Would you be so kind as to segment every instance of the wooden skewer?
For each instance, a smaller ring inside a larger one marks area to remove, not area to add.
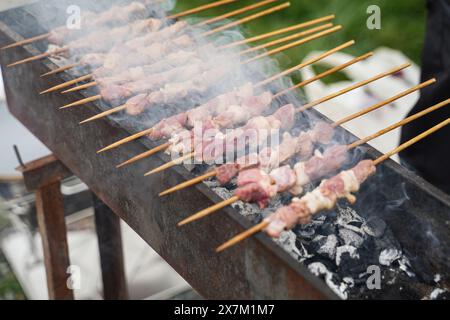
[[[97,85],[99,84],[95,81],[93,81],[79,86],[77,86],[72,88],[61,92],[63,94],[69,93],[72,92],[80,91]]]
[[[204,5],[191,9],[178,13],[167,16],[167,19],[173,19],[178,18],[197,13],[208,10],[209,9],[224,5],[230,3],[237,1],[235,0],[220,0],[222,1],[218,1]]]
[[[51,34],[49,33],[45,33],[47,34],[43,34],[30,38],[19,41],[16,42],[8,45],[1,48],[1,50],[3,50],[16,47],[25,45],[38,41],[47,39]]]
[[[34,61],[42,59],[50,56],[55,55],[68,51],[68,48],[60,48],[62,49],[55,50],[51,52],[47,52],[21,60],[17,61],[6,66],[8,67],[11,67],[23,64]]]
[[[41,75],[40,77],[44,77],[55,74],[60,73],[73,68],[81,65],[81,63],[75,63],[66,66],[60,67],[48,72]]]
[[[159,196],[164,196],[184,189],[201,182],[209,178],[217,175],[217,171],[215,170],[201,176],[197,177],[175,186],[160,193]],[[339,66],[333,68],[322,73],[312,78],[307,80],[299,83],[305,85],[341,70],[348,66],[356,63],[373,55],[370,51],[369,53],[365,54]],[[297,85],[291,88],[295,88],[300,87]],[[286,89],[280,93],[286,93]],[[274,97],[281,95],[279,94],[275,94]]]
[[[56,91],[67,87],[82,81],[88,80],[92,78],[93,76],[93,74],[89,74],[77,78],[52,87],[43,91],[39,93],[40,95]]]
[[[150,156],[154,154],[164,150],[170,146],[171,144],[168,142],[167,142],[152,149],[148,151],[138,155],[116,166],[116,168],[120,168],[125,166],[136,162],[140,160]]]
[[[366,85],[382,78],[396,73],[410,66],[409,62],[398,67],[396,67],[383,73],[370,78],[359,82],[355,84],[345,88],[337,92],[331,94],[319,99],[304,105],[298,111],[305,111],[324,102],[328,101],[351,91]]]
[[[309,35],[322,30],[332,27],[333,25],[332,23],[328,23],[308,30],[297,33],[278,39],[253,47],[247,49],[240,52],[238,54],[242,55],[260,50],[266,48],[285,42],[298,38]]]
[[[98,114],[80,122],[79,124],[84,124],[101,118],[105,117],[109,115],[126,109],[127,105],[125,104],[122,105],[111,109],[110,109]]]
[[[338,72],[358,62],[366,59],[372,56],[373,56],[373,52],[370,52],[365,54],[351,60],[346,63],[343,64],[335,67],[304,81],[301,82],[276,94],[274,96],[275,98],[283,95],[293,90],[306,86],[306,85],[323,78],[327,76],[336,72]]]
[[[380,157],[373,161],[374,165],[377,165],[388,159],[392,156],[402,151],[412,145],[416,143],[425,138],[433,133],[450,124],[450,118],[447,118],[447,119],[435,126],[422,133],[415,137],[404,143],[398,147]]]
[[[216,7],[237,1],[238,0],[221,0],[216,2],[200,6],[196,8],[190,9],[176,14],[170,15],[166,18],[173,19],[193,14],[197,13]],[[52,33],[46,33],[34,37],[15,42],[4,47],[0,48],[0,50],[3,50],[20,46],[47,39]],[[273,2],[278,0],[270,0]]]
[[[264,57],[268,55],[273,54],[274,51],[279,52],[298,45],[308,42],[326,35],[341,29],[341,26],[337,26],[332,28],[295,42],[284,46],[280,50],[280,48],[275,49],[253,58],[244,62],[244,64],[251,61]],[[80,81],[85,80],[91,78],[94,74],[90,74],[73,80],[68,81],[64,83],[41,92],[41,94],[52,92],[71,85]],[[95,120],[119,111],[124,109],[119,107],[100,114],[99,115],[86,120],[84,123],[90,121]],[[89,84],[81,85],[80,87],[76,87],[62,92],[63,93],[71,92],[80,90],[97,85],[97,82],[92,82]],[[254,50],[252,49],[260,49],[260,47],[272,46],[274,42],[269,42],[271,43],[261,45],[261,46],[249,49],[250,51],[246,50],[245,54]],[[282,39],[276,40],[276,42],[283,42],[288,40],[286,38],[299,37],[299,33]],[[303,32],[303,36],[306,33],[310,33],[312,30]],[[323,29],[324,26],[321,26],[314,29]]]
[[[338,31],[343,27],[339,25],[330,29],[320,32],[316,34],[300,40],[290,43],[269,51],[263,53],[249,59],[243,62],[243,64],[246,64],[254,61],[261,58],[273,55],[274,54],[278,53],[300,45],[319,38]]]
[[[97,154],[110,150],[119,146],[123,144],[137,139],[149,134],[153,131],[153,128],[149,128],[138,133],[132,135],[116,142],[98,151],[97,150]]]
[[[160,172],[172,167],[180,164],[185,160],[193,157],[194,156],[194,152],[188,154],[181,156],[181,157],[164,164],[163,165],[144,174],[144,176],[149,176],[156,173]]]
[[[302,23],[288,27],[280,29],[260,35],[230,43],[219,47],[219,49],[224,49],[249,43],[254,42],[268,38],[274,36],[303,28],[309,27],[309,26],[334,19],[336,15],[329,15],[324,17],[312,20]]]
[[[263,57],[286,50],[286,49],[294,47],[321,37],[337,31],[341,29],[341,26],[336,26],[336,27],[323,31],[311,36],[292,43],[286,45],[268,52],[262,54],[243,62],[244,65],[249,62],[254,61]],[[68,81],[64,83],[48,89],[40,93],[42,94],[52,92],[59,89],[64,88],[80,81],[85,80],[91,78],[94,74],[90,74],[73,80]],[[92,121],[122,110],[124,108],[116,108],[103,113],[99,115],[92,119],[86,119]],[[91,101],[91,100],[82,99],[82,100],[73,103],[68,106],[64,106],[63,109],[71,106],[79,105]],[[72,88],[74,89],[63,92],[70,92],[80,90],[80,88]],[[97,84],[95,81],[94,84],[88,86],[90,87]],[[82,89],[86,88],[84,85],[80,87]],[[317,61],[317,59],[313,59],[311,60]],[[98,98],[94,100],[99,100]]]
[[[289,48],[305,43],[324,36],[332,32],[334,32],[342,28],[341,26],[337,26],[332,28],[295,42],[273,50],[260,55],[249,60],[243,62],[243,64],[259,59],[272,54],[275,52],[280,52]],[[291,71],[296,70],[301,68],[307,65],[317,61],[335,52],[339,49],[339,50],[343,47],[341,46],[320,55],[317,57],[303,63],[293,68],[289,69]],[[83,121],[83,123],[88,122],[87,120],[91,121],[99,119],[119,111],[123,110],[122,106],[102,113],[96,116]],[[59,85],[56,87],[71,85],[73,81],[78,80],[76,79]],[[286,72],[282,72],[282,73],[271,78],[271,79],[275,79],[282,74],[286,74]],[[343,45],[349,46],[355,42],[350,41]],[[55,86],[45,91],[45,92],[49,92],[49,90],[54,90]],[[262,84],[260,83],[254,86],[256,87]],[[263,83],[267,83],[266,79]],[[80,102],[85,100],[83,98]]]
[[[185,219],[178,223],[179,227],[187,224],[202,218],[225,207],[239,201],[239,199],[237,196],[233,196],[233,197],[218,203],[195,214]]]
[[[92,120],[98,119],[105,116],[117,111],[118,110],[111,110],[112,112],[107,111],[100,114],[96,116],[89,119],[88,120]],[[359,58],[354,59],[354,63],[356,63],[358,61],[362,60],[362,57],[366,58],[373,54],[369,53]],[[310,61],[316,61],[319,59],[315,58],[305,63],[303,65],[310,63]],[[347,62],[346,66],[351,64]],[[327,72],[327,75],[331,73],[332,72]],[[139,160],[144,158],[140,158],[137,160]],[[84,122],[88,121],[86,120]],[[152,153],[150,154],[155,154],[153,153]],[[330,52],[329,54],[331,54]],[[334,69],[336,69],[335,67]],[[310,82],[312,82],[311,80]],[[343,94],[342,92],[341,94]],[[323,55],[322,56],[323,58]]]
[[[102,97],[101,95],[97,95],[95,96],[89,97],[75,102],[67,105],[65,105],[59,108],[60,109],[64,109],[68,108],[85,104],[91,102],[100,100]]]
[[[175,186],[160,193],[159,196],[164,196],[170,194],[201,182],[211,177],[213,177],[217,175],[217,171],[213,170],[209,172],[197,177],[180,184]]]
[[[221,245],[221,246],[217,247],[216,252],[218,253],[223,251],[248,238],[254,234],[255,234],[263,230],[269,225],[269,221],[265,220],[262,221],[262,222],[247,230],[229,240]]]
[[[238,0],[222,0],[216,2],[205,5],[200,6],[196,8],[191,9],[175,14],[171,15],[166,18],[172,19],[185,16],[203,11],[216,7],[237,1]],[[52,33],[46,33],[37,36],[19,41],[13,43],[0,48],[0,50],[3,50],[16,47],[25,45],[42,40],[47,39]],[[270,0],[273,1],[278,1],[276,0]]]
[[[263,86],[275,80],[306,66],[312,64],[325,58],[354,44],[355,43],[354,39],[343,44],[328,51],[300,64],[282,72],[267,79],[262,81],[254,86],[256,88]],[[98,152],[98,153],[113,149],[121,145],[139,138],[145,135],[147,131],[151,131],[151,127],[139,133],[133,135],[125,139],[123,139],[106,147]]]
[[[219,32],[233,27],[250,21],[258,18],[275,12],[286,8],[290,6],[290,2],[287,2],[282,4],[260,12],[246,17],[229,23],[211,30],[206,32],[201,35],[204,36],[208,36]]]
[[[194,27],[197,27],[202,26],[207,24],[211,24],[240,14],[258,8],[267,4],[269,4],[277,1],[279,0],[264,0],[248,6],[235,10],[231,12],[214,17],[200,22],[194,25]]]
[[[390,158],[392,156],[402,151],[421,140],[425,138],[446,126],[450,124],[450,117],[442,122],[404,143],[403,144],[373,161],[373,163],[375,166]],[[257,233],[264,230],[269,224],[269,221],[265,220],[264,221],[250,229],[243,232],[234,237],[223,244],[216,249],[216,252],[221,252],[228,248],[235,245],[240,242]]]
[[[341,120],[337,121],[332,124],[333,128],[334,128],[346,122],[366,114],[390,103],[393,101],[422,88],[435,82],[436,80],[432,79],[409,89],[400,94],[376,104],[352,115],[344,118]],[[197,213],[188,218],[189,221],[184,223],[185,224],[192,221],[199,219],[205,216],[214,212],[213,208],[223,208],[222,204],[225,202],[220,203],[199,212],[202,214]],[[207,212],[207,214],[204,213]]]
[[[310,65],[327,57],[354,44],[356,42],[353,40],[351,40],[337,47],[317,56],[286,70],[267,79],[260,82],[254,86],[255,88],[263,86],[271,82],[291,73],[304,67]]]
[[[408,89],[403,92],[383,101],[363,110],[354,114],[344,118],[338,121],[333,124],[333,128],[341,125],[356,118],[366,114],[388,104],[389,104],[411,93],[421,89],[432,84],[436,82],[436,78],[433,78],[429,80]]]
[[[349,150],[353,149],[387,133],[397,128],[405,125],[430,113],[443,107],[450,104],[450,99],[441,102],[435,105],[414,114],[406,118],[375,133],[364,138],[358,140],[347,146]]]

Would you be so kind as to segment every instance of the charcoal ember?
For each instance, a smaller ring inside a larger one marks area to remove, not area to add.
[[[334,261],[336,256],[336,251],[338,244],[338,240],[336,236],[334,235],[330,235],[321,240],[322,244],[317,250],[317,253],[323,256],[325,256],[329,258]]]
[[[310,258],[314,256],[312,253],[311,255],[301,241],[300,242],[296,236],[295,245],[296,247],[298,252],[300,253],[299,257],[299,261],[304,262],[305,260]]]
[[[336,265],[339,266],[341,265],[342,259],[345,255],[346,256],[354,260],[359,259],[359,255],[357,251],[357,248],[354,247],[349,245],[343,245],[345,246],[341,246],[337,247],[336,252]]]
[[[362,229],[362,227],[364,223],[363,221],[358,221],[354,220],[349,222],[347,227],[349,226],[354,228],[355,229]]]
[[[313,252],[316,252],[325,244],[327,236],[317,235],[309,242],[308,249]]]
[[[338,225],[345,226],[349,225],[351,223],[355,224],[359,222],[360,223],[361,223],[365,220],[360,216],[359,216],[355,210],[349,207],[345,207],[337,206],[337,220],[336,222]]]
[[[305,254],[306,253],[301,251],[297,248],[296,243],[296,235],[291,231],[285,231],[287,232],[282,232],[279,238],[274,240],[278,243],[278,244],[291,254],[293,257],[297,259],[304,256]]]
[[[450,293],[448,290],[439,288],[435,288],[430,294],[428,299],[431,300],[449,300],[450,298]]]
[[[355,280],[351,277],[345,277],[344,276],[343,281],[349,288],[353,288],[355,285]]]
[[[316,231],[313,225],[309,224],[307,225],[300,225],[295,227],[294,230],[295,234],[300,238],[303,240],[310,241],[315,237],[316,233]]]
[[[339,236],[342,240],[345,245],[349,245],[357,248],[361,247],[364,241],[363,237],[357,233],[349,229],[345,228],[340,228],[339,231]]]
[[[435,274],[433,280],[437,285],[442,279],[442,278],[441,274]]]
[[[362,226],[362,230],[369,235],[373,237],[379,238],[379,237],[383,236],[384,233],[386,228],[386,223],[381,218],[375,217],[369,217]]]
[[[348,295],[347,294],[348,285],[344,282],[342,282],[340,278],[334,273],[330,272],[324,264],[320,262],[315,262],[308,265],[310,272],[319,277],[322,277],[330,288],[339,296],[343,299],[347,299]]]
[[[415,273],[411,271],[411,264],[408,258],[403,255],[402,255],[400,259],[398,260],[399,266],[399,268],[403,271],[410,277],[415,277]],[[429,283],[432,283],[434,279],[432,277],[428,276],[427,275],[427,279],[422,279],[425,281]]]
[[[385,266],[389,266],[395,261],[401,258],[402,252],[397,249],[393,248],[389,248],[381,251],[379,257],[379,262],[380,264]]]
[[[336,234],[337,232],[337,228],[336,224],[332,223],[331,220],[332,219],[326,219],[324,223],[317,228],[317,233],[322,235],[326,235]]]
[[[344,275],[353,274],[359,274],[364,272],[367,270],[367,266],[361,262],[360,256],[357,248],[349,245],[344,245],[336,248],[336,257],[335,261],[338,268],[339,273]]]

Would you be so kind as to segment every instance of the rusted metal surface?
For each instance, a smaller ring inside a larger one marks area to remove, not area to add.
[[[311,299],[338,298],[321,279],[314,276],[304,267],[262,233],[219,255],[213,251],[216,246],[252,224],[232,208],[227,208],[203,220],[183,228],[177,228],[176,224],[187,215],[221,200],[207,185],[201,184],[163,198],[156,196],[161,190],[192,177],[190,173],[182,167],[173,168],[159,175],[143,177],[144,172],[161,164],[168,159],[165,155],[155,156],[121,170],[115,168],[116,164],[153,146],[149,141],[134,141],[112,152],[96,155],[98,149],[128,135],[127,131],[108,118],[83,126],[78,125],[79,121],[100,112],[99,105],[91,104],[62,111],[56,109],[66,103],[84,97],[81,93],[66,95],[54,94],[39,96],[37,92],[62,81],[56,77],[43,79],[38,76],[49,70],[52,64],[47,61],[2,70],[10,111],[106,204],[129,225],[204,297],[209,298],[259,299],[268,298]],[[446,282],[449,278],[450,236],[448,232],[450,221],[450,200],[447,196],[418,177],[389,160],[379,168],[383,174],[372,178],[373,184],[364,186],[357,206],[359,211],[369,214],[381,214],[391,227],[416,266],[425,268],[429,271],[442,274]],[[34,52],[29,47],[5,52],[0,57],[2,66],[13,61],[29,56]],[[386,205],[397,196],[402,184],[415,199],[393,209]],[[23,27],[13,29],[0,22],[0,44],[10,43],[16,31]],[[424,226],[433,226],[433,236],[439,240],[441,246],[432,248]],[[11,21],[12,17],[1,14],[0,21]],[[383,185],[382,180],[389,176],[389,183]],[[22,24],[33,23],[33,19],[28,22],[18,18]],[[383,188],[370,188],[382,184]],[[372,150],[373,157],[378,154]],[[405,221],[411,221],[410,227]]]
[[[120,218],[116,215],[100,200],[95,195],[93,200],[94,206],[96,230],[98,239],[103,283],[103,296],[105,300],[124,300],[128,299],[128,295],[125,272],[120,224]]]

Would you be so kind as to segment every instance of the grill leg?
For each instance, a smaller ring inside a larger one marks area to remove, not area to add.
[[[128,299],[128,294],[126,282],[120,225],[120,218],[112,212],[110,208],[94,195],[94,202],[96,229],[98,238],[103,282],[103,292],[105,300],[123,300]]]
[[[36,198],[36,209],[38,225],[42,240],[44,260],[46,271],[49,299],[66,300],[73,300],[74,296],[73,291],[69,285],[74,279],[69,278],[70,265],[68,249],[63,197],[60,190],[61,184],[61,180],[71,175],[70,171],[57,159],[52,154],[23,165],[16,169],[22,172],[25,185],[29,191],[35,192]]]
[[[37,219],[42,241],[49,297],[49,299],[64,300],[70,300],[74,299],[73,291],[67,286],[68,276],[68,269],[70,265],[66,233],[66,226],[64,216],[64,212],[63,199],[60,190],[60,183],[59,181],[40,188],[36,192],[36,205]]]

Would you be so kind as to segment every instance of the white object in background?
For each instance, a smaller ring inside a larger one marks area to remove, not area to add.
[[[350,85],[364,80],[391,69],[405,63],[412,63],[410,67],[405,69],[398,75],[386,77],[317,106],[316,110],[335,121],[361,110],[373,104],[391,97],[419,83],[420,75],[420,69],[402,53],[388,48],[380,48],[374,51],[374,55],[368,59],[357,63],[341,71],[351,80],[334,83],[328,85],[320,81],[315,81],[304,88],[308,100],[313,101],[340,90]],[[419,93],[415,92],[391,104],[345,124],[343,126],[356,136],[362,138],[388,126],[404,118],[419,98]],[[400,128],[374,140],[368,143],[383,153],[397,147],[400,137]],[[332,67],[340,65],[354,58],[353,56],[343,53],[337,53],[322,60],[320,64]],[[315,75],[313,68],[309,66],[300,71],[303,79],[309,79]],[[312,52],[304,59],[306,60],[322,52]]]
[[[168,299],[191,287],[141,238],[122,220],[121,225],[124,255],[126,278],[130,299]],[[48,299],[45,271],[43,260],[41,237],[38,232],[33,238],[35,250],[34,253],[26,233],[16,228],[17,232],[12,232],[2,238],[1,248],[23,288],[28,299],[35,300]],[[102,299],[102,284],[97,237],[94,229],[68,231],[68,244],[71,264],[79,268],[81,272],[80,287],[75,293],[75,298],[80,300],[89,299]],[[82,217],[93,215],[93,209],[88,209],[75,215]],[[70,216],[66,221],[69,226],[74,217]]]

